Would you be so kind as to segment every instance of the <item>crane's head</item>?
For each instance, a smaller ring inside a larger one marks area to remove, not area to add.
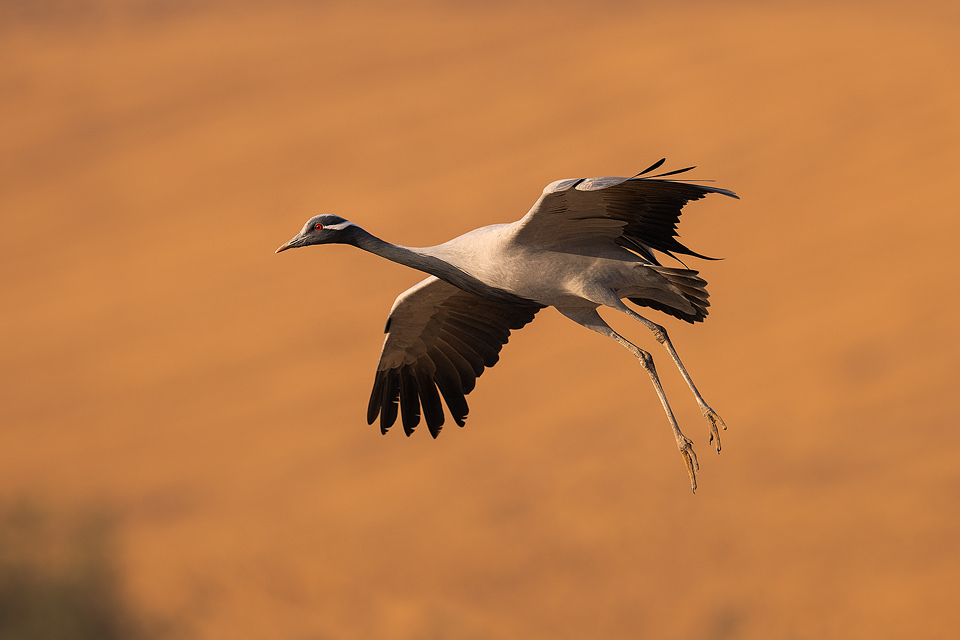
[[[307,221],[302,229],[297,235],[277,249],[275,253],[279,253],[288,249],[318,244],[337,243],[345,243],[350,244],[354,243],[356,225],[338,216],[330,214],[320,214]]]

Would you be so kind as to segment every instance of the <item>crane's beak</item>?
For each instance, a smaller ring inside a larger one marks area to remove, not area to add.
[[[279,253],[288,249],[298,247],[302,245],[303,239],[299,234],[293,238],[276,249],[275,253]]]

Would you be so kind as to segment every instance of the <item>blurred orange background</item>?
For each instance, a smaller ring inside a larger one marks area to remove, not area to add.
[[[130,2],[5,3],[0,10],[0,300],[0,502],[35,499],[56,509],[106,508],[116,515],[119,565],[131,600],[149,615],[178,620],[195,638],[570,638],[955,638],[960,632],[960,432],[957,415],[957,177],[960,166],[960,10],[955,2],[819,3],[474,3]],[[686,208],[680,230],[684,243],[723,262],[690,261],[710,283],[713,305],[707,322],[693,327],[658,314],[700,389],[729,425],[720,458],[707,446],[707,425],[665,353],[643,327],[607,314],[614,326],[652,352],[681,425],[701,456],[700,488],[694,497],[653,387],[623,349],[548,310],[513,338],[471,396],[468,428],[449,425],[435,442],[423,426],[408,440],[397,427],[384,437],[363,419],[386,316],[395,296],[423,276],[343,245],[273,254],[313,213],[337,213],[392,242],[424,247],[485,224],[519,219],[549,182],[559,178],[634,174],[661,157],[741,194],[740,202],[714,196]]]

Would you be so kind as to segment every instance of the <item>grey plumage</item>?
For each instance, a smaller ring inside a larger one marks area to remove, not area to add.
[[[694,167],[644,177],[664,163],[660,161],[632,178],[600,178],[561,180],[548,185],[530,211],[516,223],[485,226],[433,247],[412,248],[389,244],[339,216],[324,214],[310,219],[300,233],[276,251],[329,242],[350,244],[431,275],[398,297],[388,317],[385,339],[368,406],[367,422],[379,421],[383,434],[399,419],[409,436],[422,418],[435,438],[444,423],[444,402],[457,425],[464,426],[468,411],[466,399],[484,369],[494,365],[511,332],[526,325],[542,307],[552,306],[581,325],[613,339],[631,351],[651,377],[672,428],[695,490],[698,464],[690,441],[681,433],[664,394],[650,356],[611,329],[596,312],[599,305],[619,310],[646,325],[667,349],[709,421],[711,437],[720,452],[719,427],[726,428],[718,415],[703,401],[662,327],[644,318],[622,303],[626,299],[692,323],[705,319],[709,305],[706,283],[693,269],[664,267],[654,252],[713,260],[686,247],[676,237],[683,206],[714,192],[736,198],[733,192],[715,187],[664,179]]]

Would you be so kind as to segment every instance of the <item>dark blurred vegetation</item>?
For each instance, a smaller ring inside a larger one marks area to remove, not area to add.
[[[0,506],[0,638],[7,640],[124,640],[159,637],[132,609],[124,595],[113,552],[111,518],[102,512],[90,512],[74,516],[57,515],[36,505],[22,503],[11,506]]]

